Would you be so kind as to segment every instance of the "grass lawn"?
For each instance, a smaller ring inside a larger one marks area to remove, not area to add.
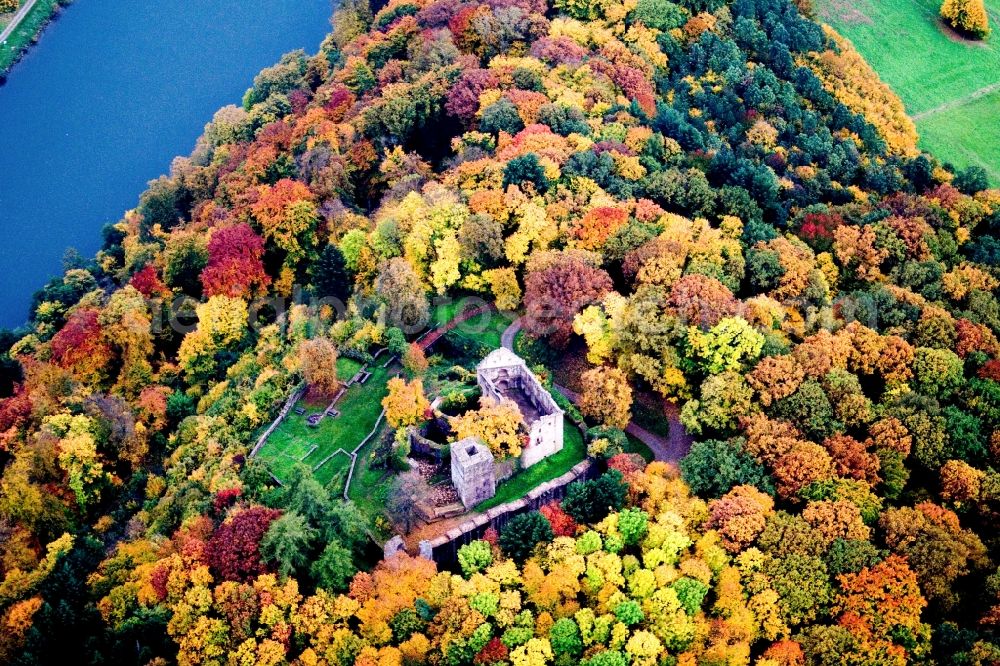
[[[303,400],[297,405],[307,408],[302,416],[291,412],[269,438],[259,454],[277,478],[282,479],[294,465],[301,462],[314,467],[338,449],[350,452],[366,437],[374,426],[382,410],[381,401],[387,393],[386,384],[390,370],[383,369],[377,361],[371,369],[372,375],[365,384],[351,386],[335,407],[342,414],[335,418],[324,418],[316,428],[310,427],[305,420],[311,413],[325,409],[327,402],[313,403]],[[315,471],[316,478],[330,488],[331,492],[342,492],[350,464],[350,456],[338,453]],[[362,365],[353,359],[339,358],[338,363],[338,374],[342,380],[349,380]]]
[[[1000,0],[985,0],[994,34],[984,42],[964,40],[944,26],[939,17],[940,0],[816,0],[817,19],[828,23],[849,39],[880,75],[904,101],[907,111],[915,120],[921,138],[920,147],[959,167],[978,165],[986,169],[994,184],[1000,184],[1000,135],[995,130],[1000,120],[1000,98],[997,93],[970,100],[974,92],[1000,82]]]
[[[380,438],[381,433],[372,438],[358,453],[358,458],[349,494],[350,498],[366,517],[369,527],[376,538],[383,541],[392,537],[391,530],[380,528],[378,518],[383,516],[391,489],[391,471],[384,469],[371,469],[371,458]],[[382,431],[389,426],[383,423]]]
[[[918,121],[921,138],[921,145],[942,159],[957,165],[977,165],[985,167],[993,185],[1000,185],[1000,112],[1000,90],[965,104],[957,109],[934,114]],[[1000,70],[996,74],[1000,79]]]
[[[16,60],[21,50],[29,45],[52,15],[58,10],[58,3],[54,0],[39,0],[20,24],[7,39],[6,43],[0,45],[0,73],[6,72]],[[6,27],[14,14],[0,14],[0,30]],[[26,0],[21,0],[22,7]]]
[[[511,315],[491,310],[487,313],[475,316],[457,325],[450,334],[477,341],[490,347],[497,348],[501,346],[501,335],[514,319]],[[431,315],[431,322],[443,326],[463,311],[474,308],[483,301],[479,299],[469,299],[457,298],[435,306]]]
[[[562,475],[586,457],[586,447],[582,434],[572,422],[564,420],[564,449],[519,473],[498,485],[495,496],[477,505],[474,511],[481,512],[502,504],[524,497],[529,491],[540,484]]]

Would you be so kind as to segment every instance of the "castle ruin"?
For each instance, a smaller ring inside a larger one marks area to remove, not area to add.
[[[483,396],[499,401],[506,399],[517,404],[530,434],[528,443],[523,449],[520,458],[520,465],[523,470],[563,449],[563,433],[564,413],[527,365],[525,361],[508,349],[500,348],[490,353],[477,365],[477,380]]]

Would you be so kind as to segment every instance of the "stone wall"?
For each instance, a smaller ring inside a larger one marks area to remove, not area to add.
[[[460,547],[482,537],[483,534],[490,526],[500,532],[510,519],[519,514],[534,510],[553,500],[561,500],[565,495],[567,486],[574,481],[596,477],[597,469],[589,460],[584,460],[563,475],[536,487],[523,498],[493,508],[483,513],[472,516],[469,520],[436,539],[420,542],[420,555],[434,560],[441,569],[454,569],[457,565],[457,552]]]
[[[411,451],[433,459],[439,464],[442,462],[447,446],[438,443],[421,436],[416,427],[410,427],[408,430],[409,442]]]
[[[259,438],[250,452],[249,457],[254,457],[264,445],[269,437],[287,416],[289,412],[292,408],[305,393],[307,387],[303,384],[293,390],[286,401],[275,419]]]
[[[561,412],[540,417],[532,423],[530,430],[530,437],[528,445],[523,448],[520,460],[522,468],[527,468],[548,457],[560,451],[563,447],[563,416]]]
[[[515,458],[509,457],[507,459],[494,463],[495,476],[498,484],[510,478],[520,471],[519,460]]]

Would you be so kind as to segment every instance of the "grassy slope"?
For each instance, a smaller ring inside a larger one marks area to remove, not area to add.
[[[58,10],[58,3],[54,0],[38,0],[31,11],[14,31],[4,44],[0,45],[0,73],[6,73],[16,61],[22,49],[29,46],[47,22]],[[5,28],[13,14],[4,14],[0,21],[0,30]]]
[[[564,445],[560,452],[537,463],[526,470],[520,472],[498,486],[494,497],[477,505],[474,510],[481,512],[504,503],[524,497],[529,491],[540,484],[562,475],[586,457],[586,448],[581,431],[567,419],[564,423]]]
[[[922,148],[959,167],[978,165],[987,169],[994,183],[1000,182],[1000,135],[994,129],[1000,121],[1000,97],[996,94],[933,113],[935,108],[964,100],[977,90],[1000,82],[1000,0],[986,0],[995,34],[984,43],[962,40],[947,31],[938,18],[940,0],[816,0],[817,18],[830,24],[849,39],[879,74],[903,100],[910,115],[915,116]]]

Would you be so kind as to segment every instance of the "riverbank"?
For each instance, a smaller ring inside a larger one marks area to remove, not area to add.
[[[72,4],[73,0],[23,0],[20,10],[11,17],[11,21],[18,21],[0,46],[0,84],[4,80],[7,74],[11,69],[37,40],[48,24],[67,6]],[[0,26],[0,31],[7,32],[11,24]],[[22,14],[22,10],[28,7],[29,3],[33,3],[28,11]]]
[[[256,75],[289,51],[302,48],[314,53],[329,31],[332,0],[159,0],[82,0],[63,10],[0,87],[0,108],[5,112],[0,128],[0,236],[0,326],[15,327],[27,321],[32,294],[53,275],[62,273],[61,257],[69,245],[88,258],[100,249],[102,225],[120,220],[124,211],[133,208],[148,182],[167,171],[175,154],[189,154],[206,124],[220,107],[239,102]]]

